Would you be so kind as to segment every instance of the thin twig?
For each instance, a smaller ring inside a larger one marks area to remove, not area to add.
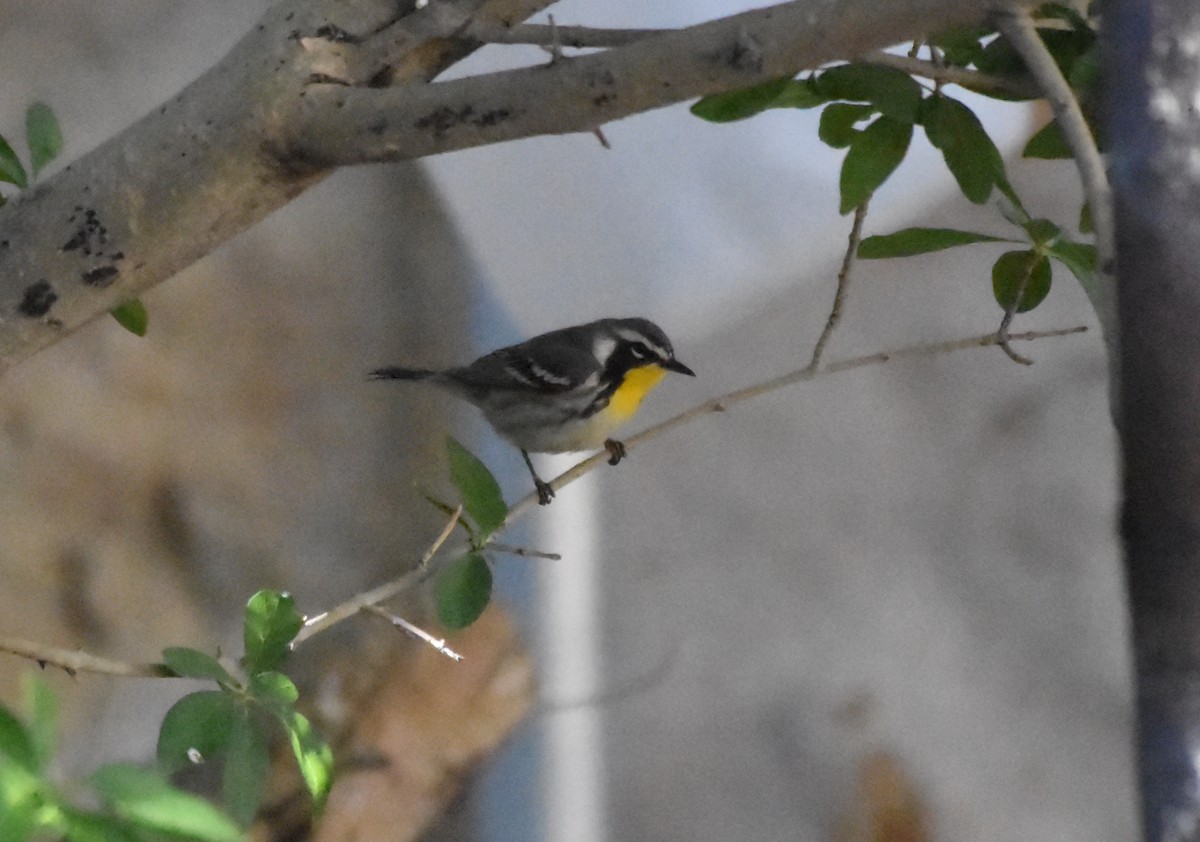
[[[421,557],[416,567],[399,577],[370,590],[356,595],[328,611],[307,619],[303,627],[292,641],[293,648],[315,635],[353,616],[362,610],[387,600],[420,583],[426,576],[429,562],[456,527],[462,514],[462,507],[460,504],[452,513],[442,531]]]
[[[982,335],[943,342],[922,344],[836,361],[815,370],[807,366],[780,376],[706,401],[622,441],[628,451],[701,416],[726,410],[733,405],[792,385],[819,377],[908,358],[940,354],[1001,344],[995,331]],[[570,468],[550,482],[553,489],[558,490],[608,461],[608,451],[601,451]],[[1011,334],[1008,341],[1031,341],[1086,332],[1086,325],[1067,328]],[[500,531],[537,506],[537,494],[529,494],[511,507]]]
[[[1096,271],[1098,300],[1096,304],[1110,358],[1115,352],[1116,328],[1115,295],[1115,232],[1110,187],[1102,158],[1078,101],[1054,59],[1039,35],[1032,19],[1025,10],[1014,6],[995,13],[998,30],[1006,36],[1025,63],[1051,107],[1064,139],[1073,154],[1085,196],[1091,211],[1097,255]]]
[[[847,248],[837,278],[837,285],[833,303],[825,325],[814,346],[808,368],[815,370],[818,366],[828,343],[841,318],[844,302],[849,287],[851,272],[861,239],[863,223],[868,212],[869,196],[855,208],[853,223],[848,238]]]
[[[996,334],[999,346],[1007,356],[1015,362],[1024,365],[1033,365],[1033,360],[1020,354],[1011,347],[1009,328],[1013,320],[1026,291],[1033,272],[1039,259],[1035,254],[1030,260],[1018,283],[1013,299],[1007,306]]]
[[[60,668],[72,676],[79,672],[125,677],[177,677],[165,665],[158,663],[129,663],[96,656],[81,650],[73,650],[50,646],[25,639],[2,636],[0,640],[0,652],[5,652],[35,661],[43,667],[48,665]]]
[[[464,661],[464,656],[447,646],[445,638],[436,638],[421,628],[401,617],[385,610],[376,605],[366,605],[362,610],[375,614],[385,619],[411,637],[424,642],[440,653],[456,661]]]
[[[554,24],[520,24],[509,27],[474,27],[466,33],[469,38],[485,43],[502,44],[522,44],[544,46],[556,43],[563,47],[582,49],[591,48],[612,48],[625,46],[644,39],[675,31],[671,29],[617,29],[580,26],[565,26]]]
[[[943,84],[955,84],[974,91],[1003,93],[1024,97],[1035,97],[1041,95],[1041,90],[1032,79],[1018,79],[990,74],[949,65],[945,65],[908,56],[898,55],[879,50],[866,53],[860,60],[864,63],[893,68],[912,75],[927,78]]]
[[[487,545],[491,549],[500,552],[512,555],[558,561],[562,559],[562,555],[558,553],[544,552],[492,541]]]

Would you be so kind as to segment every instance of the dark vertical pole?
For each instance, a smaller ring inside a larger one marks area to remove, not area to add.
[[[1125,470],[1122,526],[1131,610],[1136,681],[1139,772],[1146,842],[1200,840],[1200,615],[1200,2],[1196,0],[1114,0],[1104,7],[1107,116],[1117,227],[1119,334],[1119,422]]]

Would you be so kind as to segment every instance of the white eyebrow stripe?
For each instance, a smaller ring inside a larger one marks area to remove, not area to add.
[[[616,331],[619,336],[629,342],[641,344],[647,347],[657,356],[663,360],[668,360],[672,359],[673,355],[670,351],[655,343],[639,332],[627,329],[619,328]]]

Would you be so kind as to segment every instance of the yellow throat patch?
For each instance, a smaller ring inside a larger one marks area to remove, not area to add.
[[[608,411],[619,424],[633,416],[645,396],[656,386],[666,373],[665,369],[655,363],[632,369],[627,372],[621,385],[613,394],[609,403]]]

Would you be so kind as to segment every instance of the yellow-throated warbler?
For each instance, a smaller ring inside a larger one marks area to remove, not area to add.
[[[610,453],[609,463],[616,465],[625,454],[624,445],[609,436],[634,415],[644,397],[668,371],[694,376],[694,372],[675,358],[671,343],[660,327],[643,318],[607,318],[542,334],[522,343],[490,352],[466,366],[439,371],[398,367],[383,368],[370,372],[371,379],[427,380],[479,406],[490,425],[520,449],[535,484],[541,505],[549,504],[554,490],[536,474],[528,452],[556,453],[604,448]]]

